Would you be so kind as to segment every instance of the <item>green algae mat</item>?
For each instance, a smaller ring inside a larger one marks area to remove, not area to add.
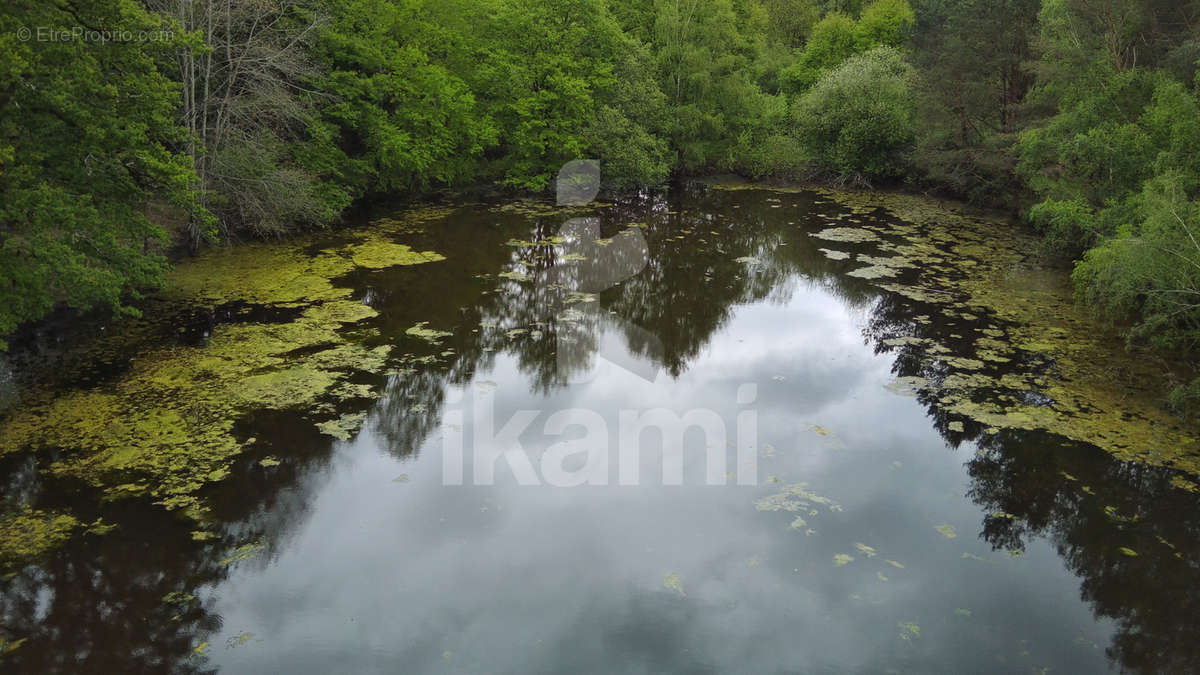
[[[102,491],[104,498],[147,497],[157,504],[202,523],[208,509],[199,493],[207,486],[228,477],[230,462],[255,442],[235,433],[235,422],[248,411],[268,409],[331,410],[341,400],[373,397],[372,387],[354,383],[355,374],[381,374],[389,364],[392,346],[369,344],[378,332],[367,324],[378,313],[337,280],[357,270],[440,263],[446,259],[434,251],[417,251],[393,240],[445,211],[427,208],[396,220],[377,221],[370,229],[340,233],[346,241],[335,248],[311,250],[322,241],[316,236],[275,243],[255,243],[209,251],[177,266],[169,276],[160,316],[150,316],[92,349],[137,350],[124,373],[100,386],[67,390],[34,388],[0,426],[0,447],[5,453],[25,450],[62,452],[62,457],[48,466],[50,474],[77,479]],[[172,322],[179,311],[226,307],[234,303],[262,312],[283,311],[289,320],[219,324],[200,345],[113,344],[140,338],[154,322]],[[68,514],[23,511],[0,523],[0,557],[19,561],[57,545],[81,524]],[[323,420],[317,427],[344,436],[344,420]]]

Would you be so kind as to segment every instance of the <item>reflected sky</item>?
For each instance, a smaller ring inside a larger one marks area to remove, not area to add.
[[[619,487],[614,465],[609,487],[522,486],[502,467],[493,486],[442,486],[443,432],[434,432],[406,459],[397,459],[372,430],[336,447],[330,468],[296,537],[274,551],[267,567],[249,566],[207,590],[224,627],[214,646],[247,631],[254,636],[242,646],[211,651],[212,662],[234,672],[862,672],[967,670],[1085,672],[1104,670],[1109,627],[1095,622],[1072,575],[1046,543],[1036,541],[1016,558],[979,541],[980,508],[964,496],[971,481],[963,464],[972,448],[949,449],[915,400],[890,393],[891,359],[863,343],[865,312],[811,283],[795,283],[785,301],[765,300],[738,306],[677,379],[663,372],[651,383],[600,360],[576,383],[543,395],[531,389],[517,357],[503,354],[450,395],[442,414],[461,414],[469,444],[475,405],[493,404],[498,426],[522,409],[542,413],[520,440],[534,465],[556,437],[542,433],[542,424],[555,411],[580,408],[598,412],[608,424],[615,464],[619,410],[715,410],[731,429],[739,411],[757,410],[760,487],[705,486],[703,438],[695,432],[684,439],[685,485],[662,486],[661,443],[652,432],[643,437],[640,487]],[[843,509],[804,515],[813,534],[790,527],[796,513],[759,511],[756,502],[800,481]],[[738,406],[737,389],[748,382],[758,386],[754,405]],[[949,539],[936,527],[951,525],[959,536]],[[663,584],[670,574],[679,580],[678,589]],[[839,567],[836,554],[855,557]],[[875,549],[870,558],[856,544]]]
[[[206,496],[213,509],[212,538],[196,539],[193,525],[134,499],[104,504],[78,485],[54,483],[27,454],[0,458],[6,492],[120,525],[104,537],[84,537],[0,582],[0,634],[30,638],[0,664],[17,672],[555,673],[574,672],[684,673],[1183,672],[1200,670],[1200,497],[1178,487],[1171,469],[1120,462],[1097,449],[1041,432],[958,427],[933,396],[907,396],[892,386],[896,377],[923,374],[919,343],[896,349],[887,341],[909,330],[970,357],[961,322],[911,319],[938,310],[845,274],[855,265],[823,254],[821,248],[858,249],[809,237],[845,210],[814,192],[708,191],[691,187],[630,196],[594,208],[561,212],[540,203],[458,204],[402,241],[447,256],[444,262],[351,273],[337,281],[379,312],[362,339],[392,345],[400,355],[386,376],[360,378],[379,398],[338,403],[336,409],[260,412],[240,421],[237,433],[257,443]],[[606,429],[607,484],[557,488],[543,480],[543,459],[561,437],[544,426],[564,410],[588,410]],[[482,410],[492,410],[497,430],[523,411],[535,417],[518,439],[540,485],[525,485],[500,461],[492,484],[444,485],[446,450],[462,437],[468,458],[495,446],[480,425]],[[651,430],[639,436],[636,487],[619,481],[621,414],[702,411],[722,422],[726,436],[715,441],[693,428],[682,435],[683,485],[664,484],[664,455],[677,446]],[[603,249],[621,270],[610,287],[571,267],[572,242],[554,242],[565,222],[583,215],[590,235],[615,240],[636,229],[638,245]],[[737,434],[752,411],[757,484],[738,486]],[[344,441],[322,434],[313,423],[340,415],[367,415],[362,429]],[[714,446],[725,451],[726,485],[708,485],[706,461]],[[449,335],[429,342],[407,332],[419,323]]]

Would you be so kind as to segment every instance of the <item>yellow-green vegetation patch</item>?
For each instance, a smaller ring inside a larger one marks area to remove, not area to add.
[[[686,596],[686,593],[683,588],[677,573],[673,572],[669,572],[664,575],[663,582],[664,588],[676,592],[681,596]]]
[[[420,264],[445,260],[445,257],[435,252],[427,251],[414,251],[409,246],[373,238],[352,247],[350,258],[356,266],[372,269],[381,269],[394,266]]]
[[[173,591],[164,595],[161,599],[162,604],[167,605],[186,605],[197,599],[194,594],[177,591]]]
[[[954,527],[948,524],[937,525],[935,529],[944,536],[949,539],[952,539],[958,537]]]
[[[375,333],[360,324],[378,315],[373,308],[349,299],[351,291],[338,285],[337,279],[355,269],[430,263],[444,258],[436,253],[414,251],[391,238],[419,219],[394,219],[383,226],[341,234],[337,245],[321,250],[316,235],[274,244],[261,243],[212,250],[175,268],[164,297],[183,306],[216,306],[237,301],[258,305],[291,308],[294,319],[278,323],[238,323],[217,325],[203,345],[138,345],[137,354],[124,373],[92,389],[30,391],[24,404],[0,423],[0,453],[25,449],[61,451],[61,458],[47,468],[52,473],[77,479],[100,489],[105,498],[149,497],[156,503],[198,519],[208,510],[198,494],[205,486],[224,479],[247,444],[234,434],[235,422],[254,410],[309,409],[341,400],[372,396],[373,387],[349,381],[357,373],[383,373],[392,350],[390,346],[366,347],[361,340]],[[322,430],[339,437],[349,435],[362,419],[345,417],[322,424]],[[59,544],[61,528],[29,528],[50,547]],[[275,466],[279,460],[267,457],[260,465]],[[30,549],[27,543],[13,550]],[[148,331],[130,330],[140,336]]]
[[[46,393],[15,412],[0,428],[0,440],[5,448],[63,449],[71,451],[50,467],[54,473],[73,476],[103,489],[110,498],[145,495],[170,508],[200,508],[195,495],[204,485],[225,478],[232,459],[243,451],[243,443],[233,436],[233,425],[242,412],[254,409],[279,409],[308,406],[335,390],[337,384],[355,370],[374,372],[384,369],[389,347],[368,348],[346,342],[328,325],[307,315],[288,324],[242,324],[219,327],[207,345],[196,347],[165,347],[152,350],[137,358],[125,375],[101,389],[68,391],[59,395]],[[316,350],[296,357],[293,352],[306,347]]]
[[[855,560],[854,556],[842,553],[838,553],[840,554],[835,554],[833,558],[835,566],[844,566]]]
[[[168,274],[166,296],[190,302],[206,302],[216,304],[238,301],[259,305],[305,304],[348,297],[350,290],[336,285],[333,281],[357,268],[378,269],[395,266],[423,264],[445,260],[444,256],[432,251],[416,251],[394,240],[394,236],[408,231],[415,220],[394,219],[377,222],[371,227],[344,233],[352,242],[310,253],[310,249],[322,245],[319,235],[297,237],[284,243],[255,243],[213,249],[177,266]],[[432,210],[423,217],[444,217],[446,211]]]
[[[865,279],[876,279],[895,276],[898,272],[895,268],[884,266],[875,265],[867,267],[861,268],[849,272],[848,276]]]
[[[808,424],[803,431],[815,433],[820,436],[825,437],[831,435],[832,431],[822,425],[814,424]]]
[[[819,250],[823,255],[831,260],[839,261],[849,259],[851,254],[843,251],[823,248],[819,249]]]
[[[18,512],[0,517],[0,570],[8,571],[21,564],[33,561],[66,542],[81,524],[77,519],[67,514],[46,512],[29,508],[24,508]]]
[[[789,512],[806,511],[816,516],[812,511],[818,505],[823,506],[832,511],[841,511],[840,505],[830,499],[815,493],[808,489],[808,484],[803,482],[786,486],[777,494],[762,498],[756,501],[756,508],[761,511],[784,511]]]
[[[872,547],[862,543],[856,543],[855,547],[859,552],[863,554],[868,558],[874,558],[877,554],[876,550]]]
[[[13,640],[9,640],[1,636],[0,637],[0,655],[7,654],[19,649],[29,638],[21,638]]]
[[[818,189],[821,194],[862,219],[844,216],[836,220],[857,225],[827,229],[813,235],[821,239],[871,244],[880,254],[855,256],[871,266],[851,274],[870,279],[883,290],[936,306],[939,315],[985,326],[960,326],[944,335],[912,335],[933,343],[921,345],[932,370],[950,369],[946,377],[897,381],[893,386],[898,393],[925,392],[945,412],[978,422],[990,429],[1042,430],[1100,447],[1120,459],[1167,465],[1200,476],[1200,429],[1174,418],[1165,408],[1164,369],[1153,360],[1129,353],[1118,338],[1075,305],[1066,275],[1030,258],[1038,246],[1034,236],[997,217],[967,211],[954,204],[908,195]],[[880,271],[918,268],[913,280],[900,283]],[[888,336],[889,346],[916,344],[892,342],[903,337]],[[964,341],[974,341],[969,355],[961,349]],[[895,218],[877,219],[881,212]]]
[[[380,218],[371,221],[368,227],[370,232],[384,233],[392,235],[399,234],[410,234],[424,231],[426,223],[445,220],[465,205],[455,206],[428,205],[412,206],[392,216]]]
[[[1200,493],[1200,485],[1192,481],[1185,479],[1182,477],[1177,476],[1171,480],[1172,485],[1180,489],[1195,493]]]
[[[254,636],[254,634],[250,632],[242,632],[227,639],[226,646],[229,650],[247,644]]]
[[[236,548],[226,557],[220,560],[218,564],[224,566],[231,565],[260,556],[267,549],[263,543],[255,541],[244,544]]]
[[[598,301],[598,296],[595,294],[576,291],[570,291],[565,300],[565,304],[593,303]]]
[[[585,212],[607,205],[596,202],[592,202],[585,205],[557,205],[553,202],[534,199],[523,199],[510,201],[491,207],[491,211],[535,217],[542,217]]]
[[[315,256],[306,255],[302,245],[298,244],[256,243],[210,250],[195,259],[177,265],[167,276],[167,297],[188,302],[205,302],[213,304],[242,301],[255,305],[305,303],[346,298],[350,295],[350,289],[335,286],[332,280],[353,270],[354,266],[350,260],[328,252]]]
[[[332,301],[319,304],[305,312],[305,316],[310,319],[323,324],[354,324],[378,316],[378,312],[369,306],[359,302],[347,301]]]
[[[405,331],[406,335],[435,344],[440,342],[445,338],[454,334],[450,332],[428,328],[428,322],[420,322]]]
[[[810,235],[821,240],[849,243],[858,243],[879,241],[880,237],[875,233],[869,230],[860,228],[829,228]]]
[[[336,419],[317,424],[317,428],[322,433],[336,438],[340,440],[349,440],[362,426],[366,418],[366,413],[358,413],[352,414],[344,415]]]
[[[914,396],[923,389],[928,386],[928,382],[925,378],[915,377],[899,377],[890,381],[885,387],[889,391],[895,394],[903,396]]]

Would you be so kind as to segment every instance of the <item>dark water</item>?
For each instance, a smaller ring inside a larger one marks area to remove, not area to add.
[[[817,215],[838,208],[811,193],[683,192],[626,200],[588,215],[612,243],[611,278],[597,281],[592,302],[535,280],[555,262],[544,247],[507,246],[509,239],[541,240],[558,235],[567,216],[464,206],[410,241],[449,258],[442,263],[358,273],[343,281],[382,315],[372,321],[383,337],[416,355],[443,355],[370,382],[382,392],[362,430],[345,442],[320,434],[300,411],[260,413],[241,422],[243,434],[260,438],[261,455],[247,456],[211,494],[222,537],[198,543],[179,518],[131,500],[102,505],[104,519],[122,525],[107,536],[82,538],[3,582],[0,610],[6,636],[28,639],[0,663],[9,672],[451,673],[678,672],[715,673],[1200,671],[1200,498],[1171,484],[1170,470],[1116,461],[1098,449],[1035,431],[959,432],[934,401],[898,394],[886,386],[914,367],[882,341],[888,326],[922,310],[918,303],[884,293],[819,252]],[[721,423],[722,434],[645,432],[633,443],[621,435],[622,415],[658,410]],[[564,437],[608,460],[587,486],[545,469],[579,470],[583,453],[557,463]],[[6,494],[33,489],[33,458],[17,455],[5,459]],[[503,446],[514,454],[485,482],[473,470],[477,453]],[[643,268],[617,233],[638,222],[650,257]],[[447,485],[446,457],[462,446],[466,461],[462,485]],[[405,334],[418,321],[454,334],[430,345]],[[556,413],[593,426],[556,433],[545,426]],[[936,320],[920,329],[946,342],[955,329]],[[70,502],[70,488],[39,484],[37,489]],[[502,426],[533,420],[505,445]],[[494,276],[525,268],[534,281]],[[264,454],[280,458],[278,467],[258,464]],[[489,414],[500,442],[484,430]]]

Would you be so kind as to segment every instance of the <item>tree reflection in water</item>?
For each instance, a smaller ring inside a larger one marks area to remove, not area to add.
[[[878,290],[866,280],[845,276],[850,267],[821,253],[822,242],[806,235],[836,208],[811,193],[789,194],[790,208],[777,208],[770,191],[714,192],[686,188],[627,197],[588,213],[587,225],[604,238],[619,237],[634,222],[650,253],[643,269],[611,287],[588,288],[563,260],[567,248],[553,244],[513,246],[508,241],[549,242],[577,212],[495,209],[474,203],[414,236],[414,248],[440,250],[455,264],[356,272],[344,281],[381,314],[375,321],[383,340],[398,345],[407,356],[387,376],[372,382],[382,398],[349,403],[338,413],[368,413],[368,424],[398,457],[414,454],[440,426],[449,388],[468,386],[479,372],[492,369],[499,354],[512,354],[533,392],[550,393],[591,368],[604,335],[618,335],[629,352],[675,376],[684,373],[742,304],[785,303],[800,286],[818,287],[864,313],[866,342],[893,358],[893,374],[936,381],[948,374],[924,353],[925,343],[895,344],[894,338],[916,335],[971,357],[972,345],[959,339],[963,322],[949,323],[933,307]],[[318,433],[302,411],[254,415],[242,423],[241,434],[262,440],[208,496],[214,507],[214,538],[195,539],[190,524],[141,502],[103,503],[79,485],[46,484],[28,456],[9,457],[4,462],[5,498],[47,509],[60,506],[119,525],[108,535],[79,537],[44,561],[0,581],[0,628],[6,640],[26,640],[4,659],[14,672],[209,672],[207,639],[224,628],[208,593],[235,569],[268,565],[305,521],[335,459],[332,440]],[[934,394],[919,397],[939,432],[952,447],[976,449],[967,462],[971,482],[968,495],[984,512],[979,535],[998,550],[1021,551],[1033,537],[1047,537],[1081,582],[1081,594],[1097,616],[1115,618],[1119,629],[1107,654],[1121,668],[1139,672],[1184,672],[1200,669],[1200,496],[1175,487],[1172,470],[1113,460],[1103,451],[1039,432],[988,429],[945,413]],[[419,321],[454,334],[435,344],[415,339],[404,332]],[[637,249],[617,247],[591,255],[637,256]],[[597,293],[594,301],[571,302],[571,292]],[[1032,353],[1019,367],[1044,367]]]

